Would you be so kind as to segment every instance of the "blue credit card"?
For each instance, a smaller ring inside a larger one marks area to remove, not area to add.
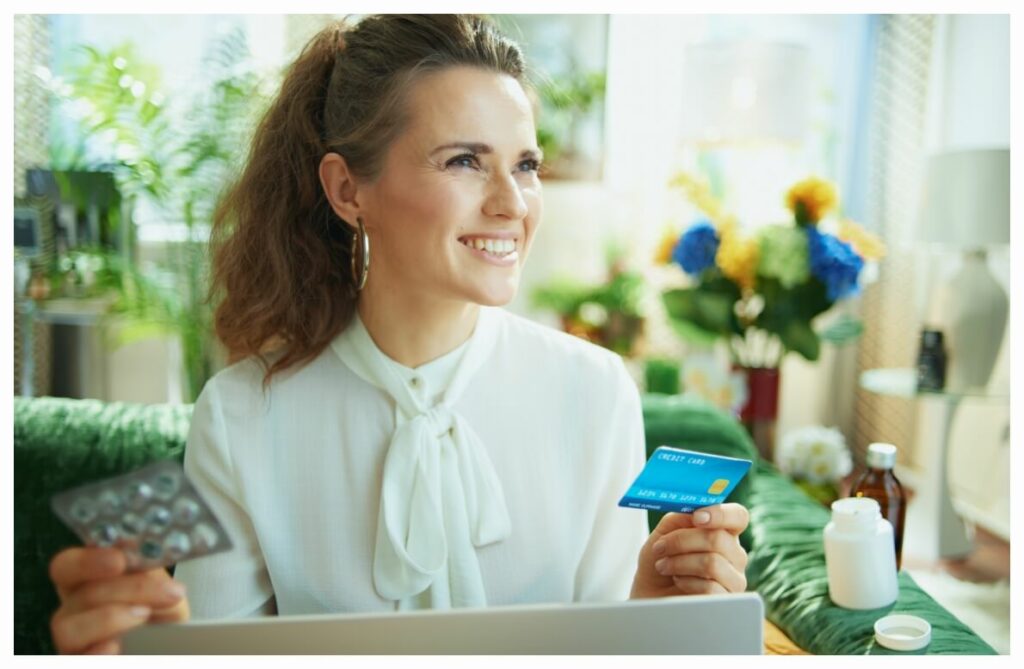
[[[662,446],[656,449],[639,475],[619,502],[618,506],[668,512],[692,513],[696,509],[723,503],[735,487],[747,473],[752,464],[750,460],[740,459]]]

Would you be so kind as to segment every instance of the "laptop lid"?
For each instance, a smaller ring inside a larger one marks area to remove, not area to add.
[[[608,603],[536,604],[465,609],[375,613],[279,616],[155,625],[140,627],[123,636],[123,652],[127,654],[355,654],[381,655],[402,654],[503,654],[610,654],[715,654],[742,655],[763,653],[763,602],[757,593],[685,596]]]

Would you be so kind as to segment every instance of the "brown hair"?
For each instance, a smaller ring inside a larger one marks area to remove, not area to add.
[[[342,155],[356,177],[372,181],[379,175],[388,146],[402,132],[406,122],[405,97],[410,85],[425,73],[456,65],[474,66],[508,74],[526,86],[523,55],[517,45],[500,34],[490,21],[472,15],[383,15],[363,19],[351,30],[343,23],[328,26],[313,37],[286,72],[279,93],[257,127],[243,172],[217,205],[211,236],[211,301],[221,298],[214,314],[215,332],[227,349],[230,363],[256,354],[265,366],[264,388],[274,373],[313,360],[349,324],[354,314],[357,295],[349,269],[354,230],[330,209],[317,174],[321,158],[331,150]],[[263,354],[274,351],[276,360],[270,366]]]

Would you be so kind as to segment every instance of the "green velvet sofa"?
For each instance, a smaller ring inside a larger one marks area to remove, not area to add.
[[[182,457],[192,406],[138,405],[82,400],[15,397],[14,404],[14,649],[17,654],[53,653],[48,622],[59,601],[48,577],[48,562],[57,551],[78,541],[51,513],[48,500],[55,492],[98,478],[125,472],[159,458]],[[784,478],[770,463],[759,461],[729,499],[745,504],[751,511],[751,525],[740,539],[751,554],[747,575],[750,589],[761,593],[768,618],[803,649],[816,654],[869,654],[890,652],[874,644],[872,622],[888,612],[912,613],[931,621],[934,637],[924,654],[995,654],[992,648],[919,588],[905,572],[900,574],[900,597],[892,607],[866,612],[847,611],[833,606],[829,600],[821,533],[830,513]],[[663,444],[756,460],[755,447],[735,419],[708,406],[674,396],[648,395],[643,398],[648,452]],[[657,523],[658,514],[650,514],[651,527]]]

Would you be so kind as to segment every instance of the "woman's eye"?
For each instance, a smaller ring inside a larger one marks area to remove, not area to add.
[[[477,158],[471,154],[462,154],[451,159],[446,163],[446,167],[459,166],[459,167],[476,168],[478,164]]]
[[[533,172],[538,172],[541,167],[541,162],[535,159],[527,159],[519,163],[519,167],[520,171]]]

